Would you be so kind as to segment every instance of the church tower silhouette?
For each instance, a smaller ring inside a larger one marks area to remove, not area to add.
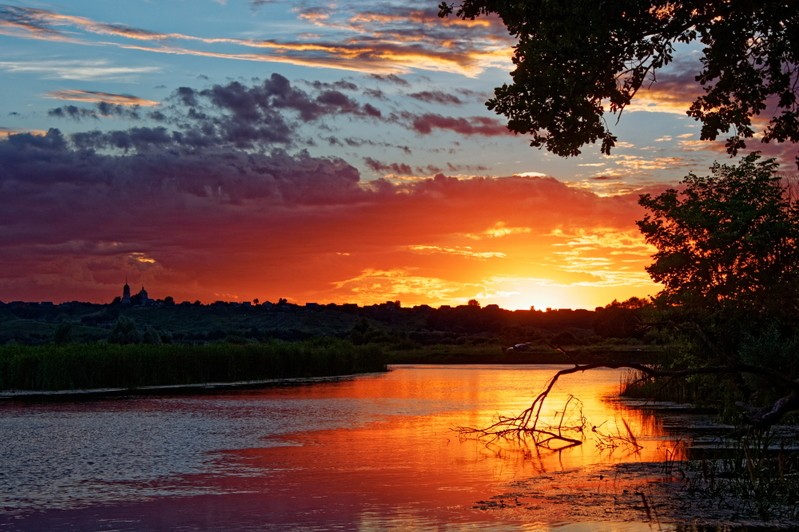
[[[126,277],[126,281],[125,284],[123,288],[123,292],[121,300],[122,305],[123,304],[131,304],[131,293],[129,285]]]

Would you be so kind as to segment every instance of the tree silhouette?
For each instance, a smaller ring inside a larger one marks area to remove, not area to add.
[[[799,85],[799,10],[794,2],[779,0],[681,0],[615,0],[598,2],[594,0],[532,0],[516,2],[491,0],[463,0],[457,7],[445,1],[439,5],[439,16],[455,15],[466,20],[487,15],[498,15],[512,36],[518,37],[513,56],[512,83],[495,88],[495,96],[486,103],[489,108],[507,117],[509,130],[531,136],[531,146],[544,148],[560,156],[577,156],[582,146],[600,141],[602,153],[609,153],[617,140],[606,125],[605,112],[619,117],[641,88],[656,82],[656,72],[672,62],[680,44],[698,43],[702,45],[701,65],[694,77],[703,91],[686,112],[702,123],[701,140],[715,140],[719,134],[733,133],[727,140],[727,150],[734,155],[755,133],[751,118],[768,110],[772,115],[763,132],[763,141],[799,142],[799,103],[796,96]]]
[[[653,262],[647,269],[652,279],[665,287],[659,296],[670,304],[705,310],[734,307],[755,315],[766,315],[772,318],[785,315],[795,316],[799,308],[799,207],[791,199],[776,172],[778,165],[774,160],[760,160],[759,155],[753,153],[735,166],[714,164],[711,176],[688,175],[682,182],[682,190],[670,189],[655,197],[645,193],[639,203],[650,211],[637,223],[646,240],[657,248]]]

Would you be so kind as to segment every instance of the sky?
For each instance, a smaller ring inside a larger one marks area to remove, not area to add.
[[[698,52],[687,47],[611,126],[619,141],[611,156],[601,155],[598,146],[586,146],[581,156],[564,159],[529,146],[529,140],[507,132],[505,119],[484,108],[494,88],[509,80],[513,41],[497,18],[464,21],[437,18],[437,1],[128,0],[0,1],[0,301],[111,301],[127,280],[135,290],[144,285],[152,298],[195,301],[274,301],[372,304],[398,300],[404,305],[462,305],[471,299],[509,309],[590,308],[659,292],[645,271],[653,252],[634,225],[644,214],[637,201],[641,193],[658,193],[691,172],[705,175],[713,161],[729,162],[722,143],[699,141],[699,124],[684,114],[698,90],[692,80]],[[790,162],[795,155],[776,145],[757,148]]]

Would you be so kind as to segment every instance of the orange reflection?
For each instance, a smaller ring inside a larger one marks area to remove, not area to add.
[[[261,493],[276,514],[295,524],[319,519],[362,523],[362,527],[415,526],[426,523],[470,523],[503,519],[545,522],[568,518],[568,509],[553,506],[550,513],[547,496],[560,493],[609,493],[625,490],[624,480],[599,472],[604,467],[622,462],[657,462],[676,457],[677,442],[669,440],[657,418],[605,399],[619,388],[619,371],[600,370],[563,377],[541,413],[555,424],[570,393],[580,398],[580,409],[571,414],[585,419],[584,444],[557,452],[506,442],[488,444],[484,441],[460,438],[454,428],[465,426],[486,426],[499,415],[516,414],[526,407],[557,369],[550,366],[452,366],[448,367],[397,367],[390,374],[304,388],[258,392],[269,395],[300,395],[308,399],[357,399],[358,409],[351,420],[352,428],[316,431],[311,425],[308,431],[283,438],[290,446],[234,451],[228,455],[235,467],[262,472],[236,481],[235,489]],[[626,423],[641,448],[620,444],[616,446],[600,445],[598,436],[628,435]]]

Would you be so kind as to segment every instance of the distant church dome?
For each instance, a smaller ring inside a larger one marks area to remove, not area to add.
[[[148,293],[142,285],[140,292],[132,296],[130,287],[126,280],[125,285],[124,283],[122,296],[120,302],[125,305],[132,305],[136,306],[143,305],[147,305],[151,303]]]

